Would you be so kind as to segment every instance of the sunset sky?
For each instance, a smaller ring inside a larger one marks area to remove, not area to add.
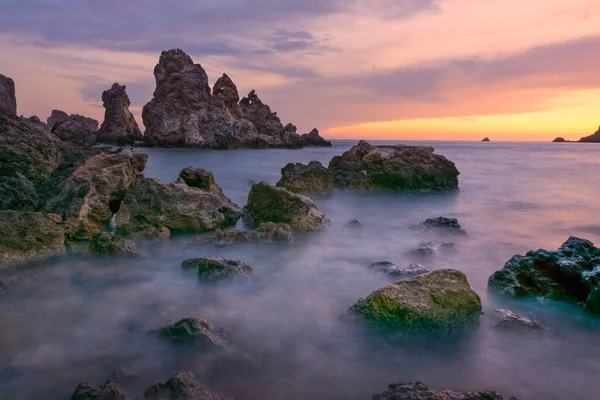
[[[252,89],[286,122],[293,122],[302,134],[317,126],[329,138],[478,140],[487,135],[494,140],[550,140],[559,135],[573,140],[594,133],[600,123],[600,0],[269,0],[118,0],[0,0],[0,72],[15,79],[19,114],[47,117],[54,108],[103,120],[101,93],[116,81],[126,85],[133,104],[132,110],[141,124],[141,110],[154,91],[153,69],[161,50],[180,47],[207,70],[212,83],[225,71],[231,76],[243,96]]]

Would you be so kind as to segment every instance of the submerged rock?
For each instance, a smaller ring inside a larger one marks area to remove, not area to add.
[[[330,147],[332,146],[331,142],[327,140],[320,136],[319,131],[315,128],[310,132],[302,135],[302,141],[304,146]]]
[[[37,209],[39,202],[35,186],[24,176],[20,173],[16,172],[14,177],[0,176],[0,210],[33,211]]]
[[[392,190],[403,191],[438,191],[458,188],[458,178],[459,172],[454,164],[443,156],[434,153],[434,149],[430,147],[414,146],[374,146],[365,141],[361,141],[342,155],[334,157],[329,164],[329,168],[334,174],[334,183],[343,188]]]
[[[15,90],[15,86],[14,81],[10,78],[0,74],[0,114],[5,113],[11,116],[17,116],[17,108]]]
[[[327,193],[333,191],[333,173],[326,168],[318,161],[312,161],[307,165],[296,163],[288,163],[281,171],[282,176],[281,180],[275,186],[283,187],[292,192],[297,193]]]
[[[221,230],[216,232],[208,238],[209,241],[219,246],[231,245],[241,243],[263,243],[286,242],[293,242],[295,239],[291,228],[288,224],[267,222],[260,224],[259,227],[253,230],[247,231],[235,229],[229,230]]]
[[[362,222],[357,219],[353,219],[346,223],[345,226],[350,227],[355,227],[362,226]]]
[[[60,216],[52,214],[46,214],[39,212],[30,212],[0,211],[0,256],[0,266],[21,261],[40,258],[64,251],[65,231]]]
[[[60,140],[81,146],[93,146],[96,142],[96,138],[95,133],[98,129],[98,121],[81,115],[75,114],[68,115],[64,112],[59,110],[53,110],[51,115],[47,120],[48,125],[52,133],[57,136]]]
[[[176,374],[172,377],[164,384],[160,383],[148,388],[144,394],[145,399],[164,400],[233,400],[232,398],[212,391],[195,379],[194,375],[190,372],[184,371]]]
[[[231,345],[231,334],[227,329],[216,327],[212,327],[205,319],[187,317],[173,324],[160,329],[158,332],[158,336],[176,345],[187,347],[192,347],[199,350],[209,351],[214,350],[229,350]]]
[[[69,235],[76,239],[87,239],[100,232],[108,225],[113,215],[119,208],[119,204],[131,187],[136,181],[138,176],[145,167],[148,158],[146,154],[135,153],[130,149],[120,149],[114,152],[98,154],[89,158],[80,166],[75,168],[70,175],[48,190],[55,191],[47,195],[48,199],[44,208],[48,212],[59,214],[64,218]]]
[[[436,250],[434,246],[432,241],[422,241],[418,246],[410,250],[410,254],[422,258],[432,258],[436,255]]]
[[[70,400],[131,400],[130,396],[116,383],[109,380],[98,388],[92,386],[86,382],[79,384],[72,396]]]
[[[460,329],[470,326],[477,322],[482,309],[480,298],[470,287],[466,277],[462,272],[448,269],[434,271],[408,280],[402,280],[379,289],[359,301],[348,310],[346,317],[358,317],[380,328],[394,332],[414,334],[448,334]]]
[[[461,226],[456,218],[438,217],[436,218],[426,219],[426,220],[412,227],[414,229],[421,232],[437,232],[446,234],[461,235],[467,235],[467,233]]]
[[[165,232],[166,227],[171,233],[186,232],[199,232],[215,230],[222,227],[232,225],[242,216],[242,210],[227,197],[223,193],[218,185],[209,183],[207,188],[201,188],[188,185],[183,178],[179,178],[177,182],[166,184],[157,179],[140,176],[128,191],[120,205],[119,211],[116,216],[117,232],[125,234],[142,234],[151,230],[155,232]],[[196,186],[201,185],[197,177],[191,178],[182,171],[186,179]]]
[[[137,256],[135,242],[118,237],[114,232],[102,232],[93,236],[90,242],[89,247],[90,252],[101,255],[118,256]]]
[[[412,263],[407,267],[400,267],[396,264],[392,262],[388,261],[382,261],[371,264],[370,267],[375,270],[380,271],[392,277],[399,279],[410,279],[430,272],[427,268],[419,264]]]
[[[600,126],[599,129],[593,134],[589,136],[583,137],[579,140],[579,142],[598,143],[600,143]]]
[[[445,389],[437,390],[430,389],[424,384],[420,382],[414,383],[396,383],[388,385],[388,390],[380,394],[373,396],[372,400],[503,400],[502,396],[494,391],[472,392],[457,392]]]
[[[261,182],[253,185],[248,197],[248,202],[244,209],[244,220],[250,225],[256,226],[265,222],[282,223],[288,224],[294,229],[301,231],[312,231],[324,229],[329,226],[330,222],[318,208],[316,204],[307,197],[293,193],[284,188],[270,186],[265,182]]]
[[[600,250],[591,241],[571,236],[557,251],[549,251],[545,250],[529,251],[525,256],[515,255],[504,265],[503,269],[495,272],[488,280],[488,285],[491,290],[509,296],[521,298],[526,297],[545,297],[550,299],[584,305],[589,312],[600,313]]]
[[[132,144],[136,141],[143,141],[143,136],[133,115],[129,110],[130,100],[126,92],[126,86],[114,83],[110,89],[103,92],[102,97],[103,105],[105,109],[105,114],[103,123],[97,133],[97,138],[98,142],[120,145],[127,145]]]
[[[543,329],[542,325],[536,321],[529,318],[523,317],[511,310],[503,309],[496,309],[492,315],[492,318],[494,322],[494,327],[519,330],[522,329],[539,330]]]
[[[203,281],[214,281],[226,279],[239,280],[249,280],[253,273],[253,270],[251,266],[239,260],[210,257],[185,259],[180,266],[185,269],[196,269],[198,274],[198,278]]]

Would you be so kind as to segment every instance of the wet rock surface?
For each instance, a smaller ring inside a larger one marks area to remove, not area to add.
[[[414,226],[413,225],[413,229],[420,232],[429,232],[453,235],[459,235],[466,236],[467,233],[462,227],[456,218],[440,217],[428,219]]]
[[[123,389],[119,384],[109,380],[98,388],[91,385],[86,382],[79,384],[72,396],[70,400],[131,400],[131,398]]]
[[[333,173],[326,168],[318,161],[312,161],[307,165],[296,163],[289,163],[281,170],[282,178],[277,182],[276,186],[285,188],[290,191],[296,193],[327,193],[332,191],[334,187],[333,178]]]
[[[133,256],[137,255],[135,242],[118,237],[114,232],[100,232],[92,237],[89,246],[90,252],[100,255],[115,256]]]
[[[440,191],[458,188],[458,177],[459,173],[454,163],[442,156],[434,153],[434,149],[430,147],[412,146],[374,146],[365,141],[361,141],[342,155],[334,157],[329,164],[329,168],[334,174],[334,182],[339,187],[367,190],[371,189],[405,191]]]
[[[147,399],[162,400],[233,400],[232,398],[212,391],[207,387],[198,381],[191,372],[183,371],[176,374],[165,383],[160,383],[149,388],[145,391],[144,396]]]
[[[369,268],[382,272],[396,279],[409,279],[431,272],[426,267],[419,264],[413,263],[408,266],[402,267],[390,261],[381,261],[371,264]]]
[[[511,310],[503,309],[496,309],[491,316],[495,327],[504,329],[517,330],[541,330],[545,328],[535,319],[524,317]]]
[[[320,136],[319,132],[315,127],[311,132],[301,135],[302,139],[303,146],[326,147],[331,147],[332,145],[330,141],[326,140]]]
[[[345,316],[352,318],[357,317],[385,330],[401,333],[418,334],[445,335],[472,325],[477,322],[482,309],[480,298],[470,287],[466,277],[463,273],[455,270],[446,269],[436,271],[407,280],[402,280],[379,289],[359,301],[349,309]]]
[[[20,173],[16,172],[14,177],[0,176],[0,210],[34,211],[38,208],[39,201],[35,186],[24,176]]]
[[[158,336],[178,346],[189,347],[199,350],[207,351],[218,350],[230,350],[231,344],[231,334],[227,329],[211,326],[205,319],[188,317],[158,330]]]
[[[264,243],[287,242],[292,242],[295,240],[292,229],[288,224],[280,223],[265,222],[259,225],[259,227],[251,231],[234,229],[230,230],[221,230],[216,232],[208,238],[208,241],[220,246],[248,243]]]
[[[81,115],[75,114],[68,115],[64,112],[59,110],[53,110],[51,116],[47,119],[47,123],[52,133],[62,141],[68,142],[80,146],[85,146],[89,147],[95,145],[96,141],[95,133],[98,129],[98,121]]]
[[[132,144],[136,141],[143,141],[143,136],[133,115],[129,110],[131,103],[126,91],[126,86],[114,83],[111,88],[102,93],[102,99],[105,110],[104,120],[96,135],[98,142],[120,145],[127,145]]]
[[[233,259],[227,259],[212,257],[205,257],[201,258],[197,258],[187,259],[182,262],[181,267],[185,269],[193,269],[197,270],[198,279],[202,281],[238,280],[243,281],[250,279],[253,274],[253,270],[251,266],[239,260]]]
[[[469,392],[459,392],[443,389],[437,390],[431,389],[421,382],[414,383],[396,383],[388,385],[388,390],[380,394],[373,396],[372,400],[504,400],[501,395],[493,391]],[[517,400],[512,397],[511,400]]]
[[[14,81],[10,78],[0,74],[0,113],[5,113],[11,116],[17,116],[17,108],[15,90],[15,85]]]
[[[313,231],[323,229],[329,226],[330,222],[318,208],[316,204],[307,197],[293,193],[284,188],[270,186],[265,182],[261,182],[253,185],[250,191],[247,204],[244,208],[244,221],[251,226],[257,226],[265,222],[282,223],[288,224],[294,229],[301,231]]]
[[[502,269],[496,272],[489,278],[488,285],[489,289],[501,294],[519,298],[530,297],[545,297],[553,300],[564,301],[582,305],[589,311],[595,313],[600,313],[600,250],[591,241],[571,236],[557,251],[540,250],[530,251],[525,255],[515,255],[506,263]]]

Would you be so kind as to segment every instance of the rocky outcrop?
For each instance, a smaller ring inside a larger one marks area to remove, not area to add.
[[[482,139],[482,142],[490,142],[490,139],[487,137],[486,137]]]
[[[73,239],[87,239],[99,232],[104,231],[114,213],[118,210],[119,204],[145,167],[147,160],[147,154],[134,153],[131,149],[120,149],[114,152],[98,154],[89,158],[80,166],[75,168],[73,172],[65,179],[58,182],[54,192],[46,195],[48,199],[43,210],[48,212],[60,214],[65,221],[68,233]]]
[[[231,345],[231,334],[227,329],[211,326],[205,319],[187,317],[173,324],[162,328],[157,332],[159,337],[176,345],[205,351],[220,350],[229,350]]]
[[[558,137],[554,139],[553,142],[566,142],[568,141],[564,138],[562,137]]]
[[[293,242],[295,239],[291,228],[288,224],[280,223],[266,222],[261,224],[258,228],[249,231],[236,229],[226,230],[219,230],[209,237],[208,241],[219,246],[223,246],[246,243],[264,243],[287,242]]]
[[[17,116],[17,108],[15,90],[15,86],[14,81],[10,78],[0,74],[0,114],[4,113],[13,116]]]
[[[53,110],[51,116],[47,119],[47,123],[52,133],[62,141],[68,142],[76,145],[89,147],[95,145],[96,141],[95,133],[98,129],[98,121],[81,115],[75,114],[68,115],[62,111],[58,110]]]
[[[600,126],[599,129],[593,134],[589,136],[583,137],[579,140],[579,142],[598,143],[600,143]]]
[[[79,384],[72,396],[70,400],[129,400],[132,398],[116,383],[109,380],[98,388],[95,387],[86,382]]]
[[[191,58],[180,49],[162,51],[159,61],[154,71],[156,86],[153,99],[144,107],[142,115],[146,129],[144,141],[151,145],[225,149],[241,147],[259,148],[276,147],[302,147],[302,139],[295,132],[293,125],[283,126],[275,113],[259,99],[254,91],[240,101],[237,89],[230,77],[225,74],[217,80],[211,93],[206,72],[199,64],[194,64]]]
[[[420,382],[414,383],[396,383],[388,385],[388,390],[380,394],[373,396],[372,400],[504,400],[501,395],[493,391],[471,392],[457,392],[450,390],[443,389],[439,390],[430,389],[424,384]],[[511,400],[517,400],[512,397]]]
[[[215,183],[211,173],[206,181],[202,181],[204,172],[197,171],[192,173],[185,172],[187,168],[182,171],[180,178],[174,183],[166,184],[157,179],[140,176],[135,183],[127,192],[120,205],[116,218],[117,232],[124,234],[143,234],[149,230],[162,232],[167,228],[171,233],[196,232],[209,231],[232,225],[242,216],[242,210],[223,194],[222,190]],[[186,179],[195,186],[189,186],[184,179]],[[196,186],[205,186],[208,183],[208,187],[201,188]]]
[[[543,329],[542,325],[538,322],[532,319],[521,316],[515,312],[511,310],[501,309],[496,309],[492,315],[492,319],[495,327],[504,329],[517,330],[541,330]]]
[[[246,281],[252,276],[253,270],[251,266],[239,260],[210,257],[203,257],[184,260],[181,265],[183,269],[193,269],[197,270],[199,280],[204,281],[217,281],[226,279],[229,280],[239,280]]]
[[[436,233],[452,235],[459,235],[466,236],[467,233],[462,227],[456,218],[440,217],[435,218],[431,218],[413,226],[414,230],[425,233]]]
[[[502,294],[518,298],[535,297],[542,297],[584,305],[589,312],[600,313],[600,250],[590,241],[571,236],[557,251],[538,250],[529,252],[525,255],[515,255],[504,265],[503,269],[496,272],[489,278],[488,285],[490,290]]]
[[[105,110],[104,121],[96,134],[98,142],[120,145],[126,145],[133,144],[134,141],[139,141],[143,140],[143,136],[133,115],[129,110],[130,100],[126,92],[126,86],[114,83],[110,89],[103,92],[102,99]]]
[[[308,147],[312,146],[317,147],[331,147],[332,145],[330,141],[326,140],[320,136],[319,132],[315,127],[311,132],[301,135],[303,145]]]
[[[333,173],[326,168],[318,161],[312,161],[307,165],[296,163],[288,163],[281,171],[282,176],[281,180],[277,182],[276,186],[285,188],[290,191],[296,193],[327,193],[333,191]]]
[[[182,181],[186,183],[188,186],[205,190],[212,190],[217,192],[222,193],[221,189],[215,183],[214,176],[212,172],[199,168],[190,167],[186,167],[180,172],[179,177]]]
[[[41,258],[64,251],[65,230],[61,222],[60,216],[52,214],[46,214],[39,212],[30,212],[0,211],[0,256],[0,266],[25,260]]]
[[[233,400],[232,398],[212,391],[197,380],[191,372],[183,371],[176,374],[172,377],[164,384],[160,383],[149,388],[145,391],[144,396],[146,399],[159,400]]]
[[[413,146],[374,146],[365,141],[361,141],[342,155],[334,157],[329,164],[329,168],[334,174],[334,183],[342,188],[391,190],[400,191],[440,191],[458,188],[458,178],[459,172],[453,162],[440,155],[435,154],[433,147]]]
[[[20,173],[16,172],[14,177],[0,176],[0,210],[34,211],[36,210],[39,202],[35,186],[24,176]]]
[[[427,268],[419,264],[413,263],[406,267],[401,267],[394,263],[389,261],[380,261],[370,265],[370,268],[400,280],[403,279],[410,279],[430,272]]]
[[[282,223],[288,224],[294,229],[301,231],[312,231],[324,229],[329,226],[330,222],[318,208],[316,204],[307,197],[293,193],[284,188],[270,186],[265,182],[261,182],[253,185],[250,191],[247,204],[244,208],[244,220],[248,225],[257,226],[265,222]]]
[[[401,333],[443,335],[448,334],[471,325],[477,322],[482,309],[480,298],[470,287],[466,277],[463,273],[455,270],[447,269],[435,271],[409,280],[402,280],[377,290],[351,307],[347,313],[347,317],[358,317],[382,329]]]
[[[115,256],[137,256],[135,242],[118,237],[114,232],[100,232],[92,237],[89,246],[90,252],[100,255]]]

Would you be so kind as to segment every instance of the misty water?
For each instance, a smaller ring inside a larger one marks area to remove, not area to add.
[[[369,193],[337,190],[326,196],[312,197],[332,221],[327,231],[303,235],[293,244],[255,244],[220,248],[203,242],[202,235],[177,236],[168,241],[139,243],[140,259],[101,259],[77,252],[19,268],[16,275],[1,277],[10,287],[0,298],[0,400],[68,399],[79,382],[104,383],[114,368],[124,368],[138,375],[123,385],[132,396],[184,369],[197,372],[206,385],[244,399],[369,399],[392,382],[424,381],[429,387],[462,390],[490,389],[521,399],[600,399],[600,320],[574,306],[542,301],[512,301],[487,294],[487,278],[513,255],[537,248],[555,249],[572,234],[600,243],[599,145],[540,143],[409,142],[434,145],[436,151],[454,161],[460,171],[460,191],[440,194]],[[385,259],[404,266],[416,261],[432,269],[455,268],[466,274],[473,289],[481,296],[485,312],[475,333],[460,340],[430,339],[415,341],[397,340],[339,319],[354,302],[393,280],[368,268],[371,263]],[[328,161],[356,142],[335,140],[334,147],[297,150],[196,151],[175,149],[139,149],[150,154],[145,175],[173,182],[182,168],[189,165],[211,170],[224,193],[240,205],[245,204],[251,181],[278,182],[281,167],[289,162]],[[252,375],[230,371],[218,375],[202,376],[205,357],[200,353],[175,349],[145,333],[188,316],[200,317],[230,330],[236,349],[249,355],[257,365]],[[203,256],[236,257],[253,266],[256,276],[246,284],[201,285],[193,271],[181,271],[181,260]],[[457,217],[469,236],[451,239],[459,252],[418,260],[407,253],[423,240],[442,240],[412,231],[411,225],[436,216]],[[536,315],[556,334],[516,334],[492,328],[489,316],[498,306]],[[363,223],[359,229],[343,226],[355,217]]]

